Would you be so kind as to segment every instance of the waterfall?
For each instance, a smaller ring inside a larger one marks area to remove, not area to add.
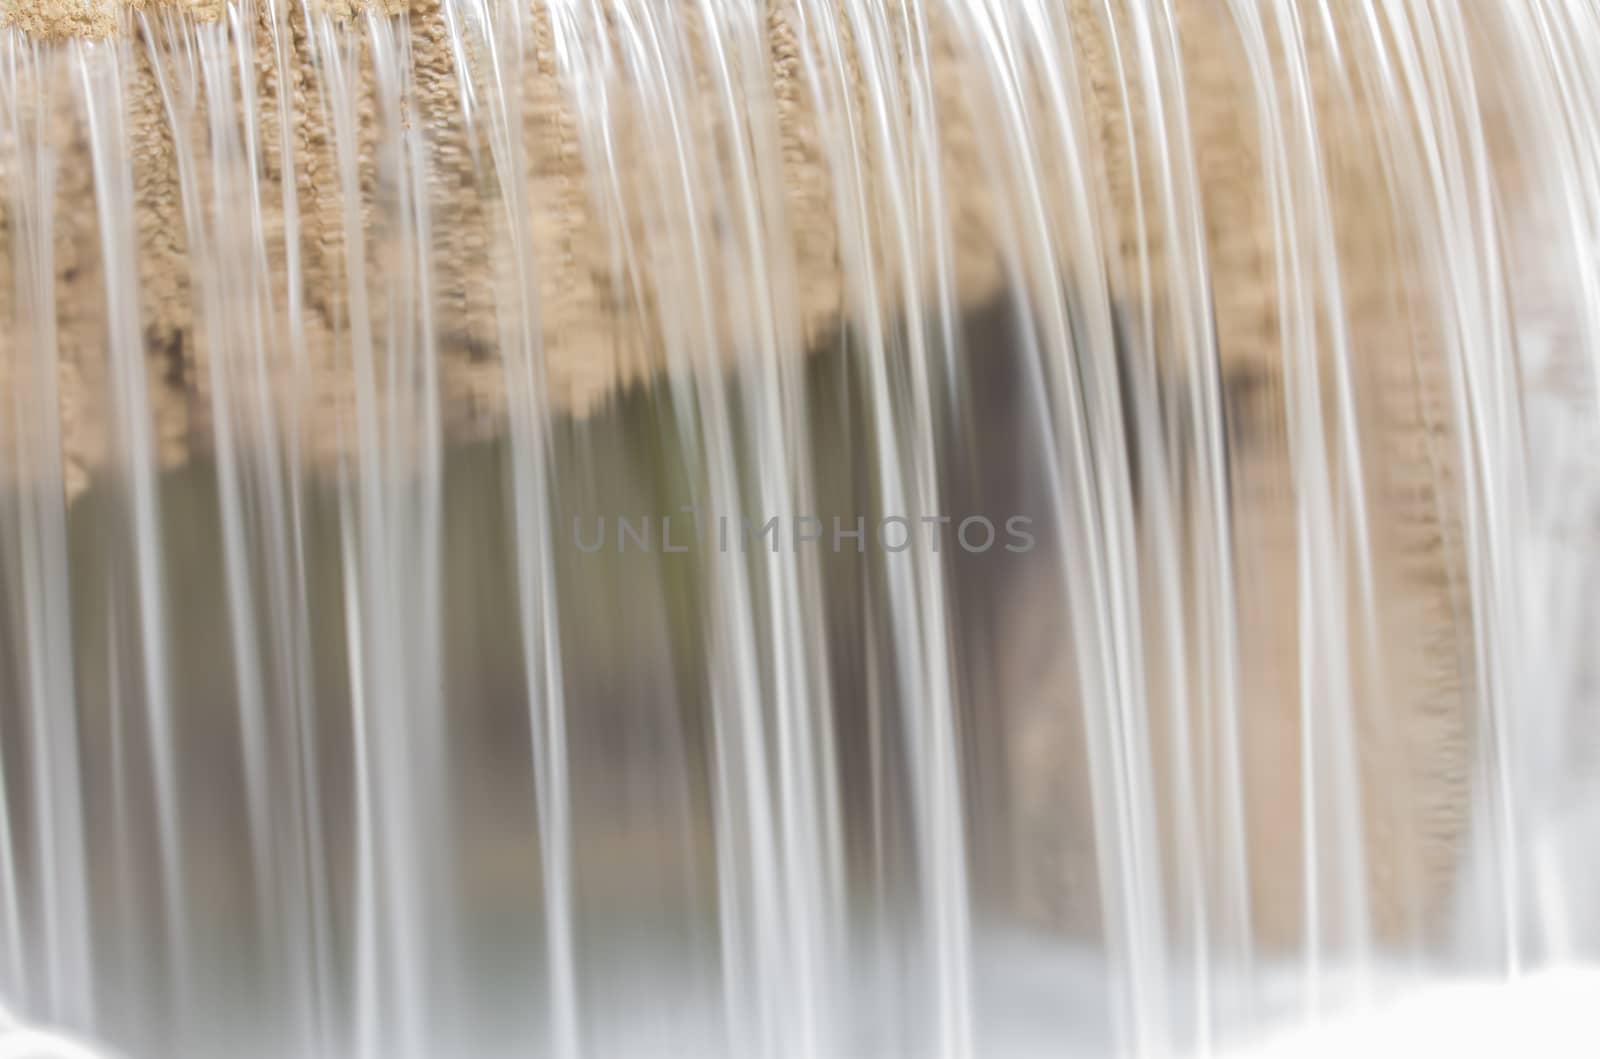
[[[0,1054],[376,1059],[457,1056],[1009,1059],[1061,1054],[1145,1057],[1519,1047],[1580,1056],[1598,1047],[1578,999],[1600,973],[1600,681],[1588,650],[1600,560],[1600,12],[1562,0],[1476,5],[1450,0],[228,0],[212,3],[16,0],[0,21]]]

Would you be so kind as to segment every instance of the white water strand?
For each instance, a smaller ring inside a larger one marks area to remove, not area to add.
[[[442,709],[436,625],[401,619],[432,601],[436,606],[438,491],[437,435],[427,428],[437,394],[429,390],[430,373],[408,372],[404,347],[415,321],[400,316],[375,337],[369,289],[373,276],[359,182],[356,62],[362,40],[348,36],[326,16],[314,16],[312,28],[343,207],[344,269],[349,310],[349,361],[355,385],[354,415],[341,496],[341,522],[356,527],[344,560],[355,565],[362,642],[347,644],[371,702],[382,706],[354,716],[356,749],[368,762],[364,827],[371,863],[355,896],[361,930],[356,964],[357,1042],[361,1055],[419,1056],[429,1054],[436,1027],[428,1012],[443,999],[428,983],[432,966],[453,964],[449,935],[440,932],[452,903],[430,851],[443,836],[447,781],[440,737]],[[373,18],[368,23],[376,82],[388,85],[383,116],[400,154],[389,161],[414,168],[395,183],[418,189],[415,151],[404,144],[399,113],[409,86],[395,77],[393,26]],[[386,278],[393,284],[421,283],[420,273],[407,274],[405,252],[428,244],[426,231],[400,237],[402,255]],[[403,234],[427,215],[402,198],[397,220]],[[422,425],[403,447],[397,445],[393,418],[409,412],[408,425]]]
[[[187,1006],[192,990],[181,806],[169,667],[168,627],[156,479],[156,450],[149,414],[151,405],[144,363],[133,229],[133,193],[125,126],[121,71],[127,62],[121,40],[75,44],[70,55],[78,73],[94,171],[94,192],[105,281],[107,367],[122,476],[128,488],[143,699],[154,787],[166,960],[174,997],[172,1017],[181,1022],[189,1016]]]
[[[1571,887],[1593,867],[1593,778],[1596,748],[1590,654],[1581,644],[1591,623],[1587,615],[1594,573],[1591,527],[1595,500],[1587,470],[1594,445],[1600,310],[1594,249],[1600,197],[1593,179],[1600,157],[1588,115],[1596,112],[1592,60],[1600,43],[1600,19],[1573,5],[1539,3],[1491,15],[1487,31],[1509,42],[1511,63],[1484,71],[1484,79],[1543,120],[1518,122],[1509,130],[1524,166],[1496,189],[1514,348],[1512,369],[1521,381],[1525,463],[1517,470],[1528,502],[1516,585],[1515,656],[1545,660],[1519,670],[1517,706],[1505,719],[1515,730],[1513,783],[1525,826],[1513,855],[1526,875],[1526,890],[1509,929],[1521,935],[1530,961],[1590,957],[1600,940],[1600,925]],[[1475,889],[1488,892],[1489,865],[1479,865]],[[1512,209],[1524,220],[1515,227],[1502,220]]]
[[[287,705],[275,711],[283,826],[289,837],[278,845],[278,881],[286,942],[284,971],[294,1011],[292,1032],[311,1056],[332,1050],[333,975],[324,842],[322,785],[317,774],[316,697],[313,687],[308,590],[305,562],[300,406],[308,393],[295,181],[282,181],[284,278],[282,303],[273,289],[268,238],[262,223],[264,153],[269,149],[253,107],[242,106],[245,191],[251,204],[247,252],[242,255],[253,318],[245,387],[255,399],[245,406],[259,463],[255,480],[267,597],[268,656],[278,701]],[[279,90],[277,153],[281,172],[294,171],[294,150],[288,131],[293,107],[283,87],[286,73],[286,13],[275,0],[262,5],[245,4],[227,11],[241,100],[256,98],[259,84],[255,68],[257,20],[273,40],[273,79]],[[289,371],[281,371],[280,345],[290,347]],[[290,379],[285,400],[282,377]]]
[[[25,635],[26,707],[32,768],[38,931],[32,958],[21,925],[8,809],[0,804],[0,913],[4,919],[12,985],[21,997],[37,992],[37,1008],[51,1021],[79,1026],[93,1024],[94,997],[76,683],[71,660],[72,626],[67,576],[65,491],[57,365],[59,355],[54,308],[54,166],[48,121],[55,58],[13,32],[7,32],[0,76],[0,99],[5,100],[0,137],[14,173],[10,209],[15,255],[13,400],[0,419],[11,426],[15,466],[29,473],[10,477],[18,486],[20,532],[14,542],[7,533],[5,564],[21,575],[21,599],[6,602]]]
[[[1350,623],[1344,608],[1345,591],[1333,577],[1345,567],[1335,535],[1338,531],[1320,381],[1323,358],[1312,285],[1321,287],[1319,306],[1331,323],[1334,365],[1345,362],[1343,306],[1329,224],[1304,71],[1295,64],[1283,78],[1290,85],[1288,108],[1281,102],[1277,71],[1272,67],[1265,27],[1252,11],[1235,8],[1235,17],[1243,30],[1255,85],[1273,217],[1288,406],[1289,449],[1296,501],[1299,638],[1299,675],[1305,1006],[1311,1018],[1320,1015],[1326,949],[1343,949],[1360,964],[1370,943],[1361,827],[1362,805],[1353,751],[1355,709],[1350,681],[1357,659],[1346,642]],[[1279,9],[1274,15],[1284,53],[1295,58],[1304,53],[1293,12]],[[1356,491],[1359,573],[1366,570],[1365,527]],[[1340,437],[1349,439],[1347,406],[1341,401]],[[1333,930],[1323,921],[1336,912]],[[1287,143],[1286,128],[1299,135]],[[1285,121],[1286,108],[1299,120]]]
[[[575,945],[571,818],[566,711],[551,543],[549,419],[535,250],[529,225],[523,109],[529,46],[527,16],[521,7],[469,1],[461,4],[451,24],[463,100],[475,99],[480,81],[486,104],[491,155],[505,219],[496,301],[512,448],[511,470],[522,655],[531,728],[540,846],[551,1054],[557,1059],[577,1059],[582,1053]]]
[[[923,303],[918,251],[905,180],[909,159],[889,115],[901,113],[901,102],[889,85],[899,77],[889,66],[892,45],[882,25],[883,12],[848,2],[839,21],[828,5],[800,3],[799,35],[821,114],[833,114],[844,123],[827,129],[829,161],[844,248],[850,312],[865,337],[863,355],[876,444],[875,457],[884,514],[939,510],[931,431],[930,348],[920,307]],[[903,551],[885,557],[895,674],[903,699],[904,739],[911,766],[924,929],[932,963],[932,1003],[939,1014],[929,1049],[942,1059],[961,1059],[974,1053],[971,930],[959,759],[945,615],[945,585],[939,556],[919,550],[915,555]],[[882,238],[893,250],[900,272],[880,278],[872,249],[877,207],[890,214]],[[850,87],[841,81],[845,70],[841,21],[846,26],[863,79],[864,113],[857,113]],[[862,157],[868,149],[884,168],[890,200],[869,206]],[[890,321],[880,291],[895,290],[905,308],[903,350],[886,342]],[[890,394],[910,393],[910,408]]]
[[[1153,826],[1145,728],[1148,703],[1142,688],[1117,688],[1131,673],[1114,658],[1119,651],[1139,650],[1125,641],[1131,629],[1129,615],[1112,613],[1132,602],[1127,585],[1108,586],[1129,576],[1129,566],[1117,557],[1126,511],[1127,468],[1111,469],[1104,479],[1087,461],[1098,448],[1088,441],[1091,429],[1075,363],[1079,348],[1061,291],[1062,277],[1040,180],[1045,169],[1036,157],[1023,114],[1021,57],[1011,20],[1003,10],[975,3],[966,15],[995,83],[996,105],[1005,118],[994,156],[1012,161],[1005,171],[1016,186],[1007,200],[1008,267],[1016,281],[1017,311],[1030,336],[1030,370],[1037,373],[1055,519],[1063,583],[1091,586],[1088,592],[1068,590],[1070,628],[1082,654],[1079,683],[1084,702],[1107,702],[1108,710],[1084,709],[1096,817],[1095,832],[1108,949],[1116,969],[1118,1005],[1113,1024],[1132,1055],[1161,1054],[1171,1046],[1161,1038],[1168,1014],[1159,895],[1150,890]],[[1118,522],[1117,543],[1107,542],[1097,511]],[[1101,313],[1101,340],[1108,340],[1109,321]],[[1115,356],[1113,342],[1091,347]],[[1116,377],[1102,366],[1094,375]]]
[[[1517,911],[1522,899],[1516,795],[1512,772],[1514,731],[1508,713],[1517,681],[1513,631],[1517,627],[1506,581],[1521,548],[1516,525],[1527,509],[1514,503],[1516,468],[1524,465],[1520,428],[1507,421],[1516,387],[1505,373],[1511,369],[1498,246],[1493,233],[1493,189],[1487,185],[1472,72],[1459,52],[1438,36],[1446,24],[1401,3],[1368,4],[1369,46],[1379,62],[1380,86],[1398,113],[1411,113],[1420,126],[1420,140],[1391,139],[1410,204],[1432,220],[1421,229],[1445,339],[1463,473],[1463,512],[1473,604],[1474,660],[1480,721],[1478,776],[1482,785],[1477,842],[1495,877],[1496,916],[1503,938],[1500,959],[1513,975],[1523,966]],[[1386,31],[1395,43],[1391,66],[1380,34]]]
[[[705,45],[712,52],[723,123],[734,141],[731,187],[742,251],[727,255],[726,283],[735,306],[751,306],[752,312],[735,314],[729,338],[736,349],[754,351],[741,359],[746,381],[742,402],[757,430],[757,499],[761,510],[798,532],[801,513],[812,510],[810,443],[803,417],[803,348],[797,313],[793,258],[780,248],[793,246],[776,193],[781,164],[770,120],[747,121],[742,114],[770,115],[774,104],[766,94],[771,77],[756,9],[749,5],[701,0]],[[781,547],[761,555],[765,569],[769,663],[778,764],[777,800],[783,887],[788,908],[786,945],[792,953],[794,1048],[797,1055],[825,1054],[839,1050],[837,1009],[841,999],[841,929],[845,916],[831,718],[835,706],[828,684],[825,630],[819,618],[816,565]]]
[[[212,411],[217,427],[219,492],[241,748],[244,765],[249,837],[257,884],[266,893],[276,892],[271,873],[269,787],[263,673],[254,621],[254,591],[247,568],[242,470],[236,448],[242,431],[234,424],[234,362],[245,360],[243,331],[253,312],[240,310],[249,295],[237,288],[250,269],[236,257],[246,246],[229,227],[249,211],[253,201],[235,190],[236,174],[242,163],[230,117],[235,105],[227,67],[228,37],[223,27],[213,24],[195,26],[166,12],[160,17],[165,46],[177,54],[175,83],[159,81],[168,117],[175,129],[189,129],[196,123],[199,94],[205,91],[211,121],[208,140],[213,160],[209,175],[214,198],[209,222],[195,154],[187,137],[178,137],[175,150],[189,246],[211,353]],[[142,27],[153,48],[155,35],[141,14]]]
[[[793,963],[786,915],[780,827],[765,705],[766,689],[752,572],[743,560],[742,542],[737,556],[709,571],[709,692],[712,713],[718,894],[724,1016],[731,1053],[773,1057],[787,1056],[819,1030],[795,987],[806,971]],[[642,111],[658,197],[640,249],[653,267],[669,364],[687,366],[694,389],[678,391],[678,413],[691,423],[706,460],[704,492],[694,498],[707,526],[721,527],[724,517],[741,526],[745,506],[736,463],[737,443],[728,393],[712,367],[720,364],[727,339],[715,301],[718,286],[706,205],[697,182],[716,171],[707,160],[689,102],[691,87],[688,28],[641,3],[629,3],[618,11],[619,52]]]

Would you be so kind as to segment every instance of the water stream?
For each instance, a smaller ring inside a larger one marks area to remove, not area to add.
[[[404,13],[284,0],[231,0],[212,12],[156,4],[117,9],[109,37],[61,40],[0,28],[0,1055],[843,1059],[1337,1054],[1439,1039],[1452,1015],[1555,983],[1504,1037],[1589,1055],[1578,1000],[1600,964],[1600,686],[1586,642],[1600,627],[1600,11],[1566,0],[1477,5],[1451,0],[415,0]],[[1356,1045],[1342,1020],[1396,1009],[1421,1018]],[[1410,1003],[1440,987],[1465,1005]]]

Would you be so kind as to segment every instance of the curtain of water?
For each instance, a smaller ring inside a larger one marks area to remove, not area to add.
[[[0,51],[0,995],[17,1014],[138,1055],[971,1056],[1211,1054],[1282,1020],[1314,1024],[1437,975],[1524,973],[1600,957],[1597,717],[1592,666],[1600,316],[1600,16],[1562,0],[1476,6],[1444,0],[924,0],[421,0],[404,13],[245,0],[206,16],[160,5],[122,11],[108,39],[49,42],[7,26]]]

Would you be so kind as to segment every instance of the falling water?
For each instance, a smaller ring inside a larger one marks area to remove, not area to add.
[[[1600,578],[1600,14],[1561,0],[1478,6],[1446,0],[567,0],[58,5],[22,0],[0,29],[0,1054],[95,1056],[993,1057],[1411,1052],[1493,1016],[1477,1036],[1578,1056],[1599,1047],[1583,1007],[1600,963],[1600,688],[1587,645]]]

